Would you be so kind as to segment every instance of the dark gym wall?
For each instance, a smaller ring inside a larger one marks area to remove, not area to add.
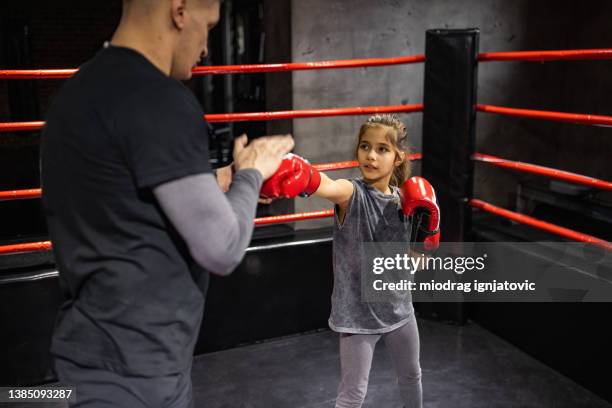
[[[67,0],[52,2],[5,2],[0,6],[2,43],[0,41],[0,67],[5,68],[23,69],[46,68],[75,68],[93,56],[110,37],[120,17],[121,0],[82,2]],[[38,156],[39,132],[18,132],[13,134],[0,134],[0,190],[39,188]],[[31,121],[42,120],[55,92],[63,80],[49,80],[13,81],[1,80],[0,88],[0,121]],[[0,240],[43,236],[46,231],[38,200],[24,200],[0,203]],[[20,88],[11,94],[11,86]],[[30,101],[36,101],[32,108]]]
[[[612,2],[604,0],[581,1],[575,0],[515,0],[414,0],[408,1],[386,0],[313,0],[306,2],[293,0],[293,59],[297,61],[398,56],[424,53],[425,30],[433,28],[480,28],[480,52],[502,51],[609,47],[612,41],[609,22],[612,17]],[[482,103],[547,110],[600,114],[612,114],[612,101],[608,97],[612,84],[609,79],[611,61],[585,61],[581,62],[492,62],[479,64],[478,101]],[[478,114],[477,149],[484,153],[551,166],[605,179],[612,179],[612,169],[607,158],[612,150],[610,129]],[[418,65],[345,70],[294,72],[294,108],[362,106],[421,102],[423,93],[423,66]],[[364,116],[327,118],[295,121],[294,127],[297,140],[297,152],[306,155],[313,163],[351,159],[353,154],[355,134]],[[476,166],[474,195],[498,205],[509,207],[518,182],[529,178],[545,184],[545,179],[526,176],[480,164]],[[421,151],[421,114],[405,115],[414,151]],[[310,199],[296,201],[297,210],[304,211],[326,207],[326,203]],[[301,223],[300,227],[329,224],[329,220]]]
[[[609,77],[612,61],[569,61],[565,62],[529,63],[504,63],[500,62],[480,64],[481,79],[479,90],[480,103],[486,103],[555,111],[609,115],[612,113],[612,102],[608,96],[612,87]],[[545,165],[608,180],[612,179],[612,169],[606,157],[612,150],[612,142],[608,128],[523,119],[516,119],[483,114],[478,116],[478,146],[481,151],[513,159]],[[612,15],[612,3],[604,1],[565,1],[556,2],[550,1],[526,2],[520,15],[524,22],[522,42],[511,49],[567,49],[606,48],[612,44],[612,32],[606,27]],[[542,184],[548,183],[545,178],[526,176],[477,165],[475,193],[503,205],[509,205],[508,194],[519,180],[532,179]],[[612,193],[597,192],[600,197],[612,202]]]
[[[90,58],[101,48],[104,41],[109,40],[120,17],[121,7],[121,0],[93,1],[83,2],[71,0],[44,2],[23,1],[19,3],[3,5],[3,26],[5,21],[18,20],[23,21],[27,27],[28,36],[31,53],[31,66],[22,68],[75,68]],[[35,81],[39,90],[41,112],[45,112],[58,85],[63,80]],[[39,120],[34,117],[29,120]],[[3,66],[7,63],[3,60]]]

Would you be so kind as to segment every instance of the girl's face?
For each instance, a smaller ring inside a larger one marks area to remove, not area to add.
[[[380,182],[387,185],[395,167],[401,163],[401,160],[396,153],[396,150],[387,137],[387,133],[390,129],[384,126],[367,129],[362,136],[357,149],[357,159],[361,173],[365,181],[373,183]]]

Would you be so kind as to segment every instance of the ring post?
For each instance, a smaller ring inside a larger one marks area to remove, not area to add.
[[[447,242],[463,242],[471,226],[471,210],[466,203],[472,196],[473,174],[473,164],[471,157],[475,150],[475,128],[477,93],[477,65],[479,38],[479,29],[436,29],[426,31],[426,56],[424,82],[423,141],[422,176],[430,181],[436,190],[437,198],[441,208],[441,240]],[[419,311],[427,316],[462,324],[466,322],[466,315],[463,303],[426,303],[419,306]]]

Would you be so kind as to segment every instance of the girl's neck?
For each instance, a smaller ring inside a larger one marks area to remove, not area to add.
[[[368,180],[364,179],[365,182],[372,187],[373,187],[379,191],[386,195],[388,195],[392,194],[391,188],[389,186],[389,180],[387,179],[373,180]]]

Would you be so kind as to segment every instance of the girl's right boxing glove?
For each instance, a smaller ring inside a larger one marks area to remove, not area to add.
[[[308,196],[314,193],[319,187],[321,180],[319,171],[311,165],[308,161],[297,155],[290,153],[284,157],[277,171],[267,180],[263,184],[259,195],[264,198],[293,198],[299,195]]]

